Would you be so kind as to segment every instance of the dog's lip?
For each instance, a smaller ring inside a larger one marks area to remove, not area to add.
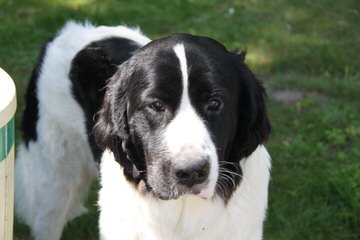
[[[179,197],[183,195],[188,194],[198,196],[204,199],[206,199],[210,198],[208,192],[208,182],[206,182],[204,183],[198,184],[193,186],[193,187],[189,189],[185,189],[184,191],[180,191]]]
[[[158,195],[157,197],[162,200],[176,200],[183,195],[187,193],[184,192],[179,192],[176,194],[171,194],[168,196]]]
[[[157,195],[159,199],[164,200],[176,200],[180,198],[181,196],[189,194],[189,195],[193,195],[201,197],[203,199],[207,199],[211,198],[209,189],[208,188],[208,182],[203,182],[205,183],[197,184],[190,188],[188,188],[182,185],[178,185],[176,194],[173,193],[168,196],[160,195],[162,194]]]
[[[173,196],[171,197],[165,196],[167,197],[161,196],[157,196],[160,198],[158,199],[165,200],[177,200],[181,195],[177,196]]]
[[[201,190],[197,195],[203,199],[210,199],[212,196],[210,193],[209,189],[207,188],[205,188]]]

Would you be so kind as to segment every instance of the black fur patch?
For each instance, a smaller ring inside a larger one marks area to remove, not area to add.
[[[21,129],[23,137],[24,142],[27,147],[30,141],[36,141],[37,139],[36,125],[38,120],[38,107],[37,86],[38,80],[45,55],[48,44],[54,40],[55,36],[46,43],[43,46],[32,73],[27,89],[26,93],[25,98],[26,105],[23,111],[23,115],[21,123]]]
[[[102,105],[107,81],[116,71],[119,65],[132,56],[132,55],[139,47],[138,43],[128,39],[115,37],[113,37],[91,43],[79,52],[72,61],[69,77],[73,85],[72,90],[75,98],[84,111],[86,118],[86,124],[89,142],[93,153],[96,160],[99,160],[102,151],[97,146],[91,133],[96,119],[96,114]]]

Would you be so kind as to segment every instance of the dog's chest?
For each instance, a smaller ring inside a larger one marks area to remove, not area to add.
[[[116,236],[128,236],[124,239],[155,240],[174,240],[205,239],[210,240],[237,239],[239,226],[235,226],[236,220],[236,216],[229,213],[225,207],[220,201],[212,203],[212,207],[208,206],[202,206],[201,200],[194,203],[194,199],[187,199],[183,197],[178,200],[164,202],[160,202],[153,199],[144,201],[136,199],[132,199],[132,204],[126,204],[125,207],[114,208],[110,211],[120,217],[116,220],[117,226],[113,229],[117,228],[119,232]],[[114,239],[110,236],[109,240]],[[206,203],[202,205],[211,205]]]
[[[230,229],[226,222],[231,218],[227,213],[223,203],[219,201],[214,201],[212,204],[197,197],[187,196],[177,200],[167,201],[147,200],[145,205],[143,201],[138,209],[139,213],[140,212],[137,226],[133,225],[137,230],[139,235],[139,239],[171,239],[175,240],[198,239],[223,239],[225,229]]]
[[[119,166],[113,159],[112,154],[106,153],[110,155],[103,157],[101,169],[102,178],[101,182],[102,186],[99,197],[99,205],[101,209],[100,222],[101,240],[127,239],[132,240],[188,240],[193,239],[200,240],[204,239],[209,240],[253,240],[262,238],[262,223],[265,216],[267,193],[268,169],[265,165],[258,170],[252,169],[255,165],[244,166],[244,176],[250,171],[256,173],[254,180],[251,175],[246,176],[246,182],[241,184],[235,192],[226,206],[221,199],[205,200],[193,195],[186,195],[176,200],[163,201],[149,197],[140,196],[138,191],[126,181]],[[265,179],[259,178],[257,174],[265,174]],[[268,160],[263,163],[268,163]]]

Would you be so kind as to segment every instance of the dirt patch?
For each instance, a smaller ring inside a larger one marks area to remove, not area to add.
[[[321,103],[325,103],[328,99],[329,98],[325,95],[321,93],[315,92],[306,92],[298,90],[280,89],[274,89],[268,91],[269,96],[273,98],[284,105],[292,105],[304,99],[310,98],[317,102]]]
[[[272,97],[276,100],[286,105],[290,105],[304,98],[305,95],[304,92],[293,90],[282,89],[279,89],[275,90],[269,91],[269,95]]]

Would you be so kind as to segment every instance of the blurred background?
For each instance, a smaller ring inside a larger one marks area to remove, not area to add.
[[[265,239],[273,240],[306,239],[360,239],[360,56],[360,0],[354,0],[151,0],[0,0],[0,64],[15,80],[18,92],[17,140],[20,140],[19,124],[26,86],[42,44],[56,33],[68,19],[87,20],[100,25],[118,25],[139,26],[145,34],[154,39],[173,33],[180,32],[209,36],[221,42],[229,49],[247,50],[247,63],[264,83],[268,93],[268,110],[273,127],[273,135],[266,144],[273,160],[268,216],[265,227]],[[96,198],[97,184],[95,183],[88,201],[90,212],[67,225],[62,240],[87,240],[98,239]],[[15,227],[15,240],[30,239],[28,227],[16,222]]]

